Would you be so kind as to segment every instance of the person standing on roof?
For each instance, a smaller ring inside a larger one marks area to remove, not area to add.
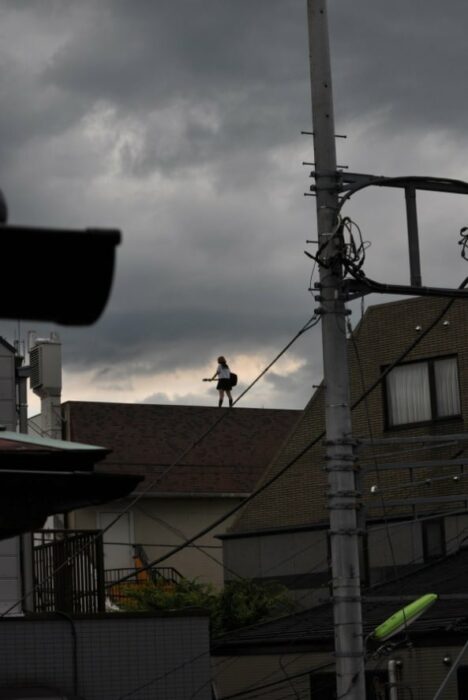
[[[218,406],[221,407],[223,403],[225,393],[227,394],[229,401],[229,406],[232,407],[233,403],[231,392],[232,385],[229,367],[226,360],[222,355],[218,359],[218,366],[216,371],[210,381],[212,381],[218,378],[217,389],[219,393],[219,397]]]

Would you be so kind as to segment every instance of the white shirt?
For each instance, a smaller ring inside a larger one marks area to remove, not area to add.
[[[230,379],[230,371],[228,367],[225,367],[220,364],[217,369],[217,375],[219,379]]]

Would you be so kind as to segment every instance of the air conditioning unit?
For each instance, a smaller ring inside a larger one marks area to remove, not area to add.
[[[62,381],[61,377],[62,373],[61,368],[61,343],[55,339],[37,339],[30,351],[30,365],[31,369],[30,380],[31,389],[39,396],[56,395],[61,393]]]

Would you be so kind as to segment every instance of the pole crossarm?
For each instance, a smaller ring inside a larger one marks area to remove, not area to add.
[[[429,176],[403,176],[391,177],[340,171],[337,174],[337,180],[340,191],[349,193],[349,196],[360,190],[372,185],[373,186],[401,188],[413,187],[418,190],[434,191],[468,195],[468,183],[462,180]]]
[[[382,284],[363,277],[358,284],[352,281],[345,283],[345,300],[351,300],[372,292],[405,295],[438,296],[454,296],[465,297],[466,293],[455,291],[422,286],[416,194],[418,190],[468,195],[468,183],[458,179],[424,176],[406,176],[388,177],[337,170],[333,173],[318,168],[310,173],[317,183],[309,188],[317,197],[324,186],[324,180],[328,182],[334,181],[336,189],[342,195],[339,200],[338,213],[353,194],[370,186],[397,188],[403,189],[405,194],[410,273],[411,286]],[[467,237],[464,241],[459,242],[464,245],[463,256],[467,245]]]
[[[378,469],[380,470],[421,469],[427,469],[460,466],[468,466],[468,458],[462,459],[448,459],[444,460],[440,459],[434,460],[425,460],[413,462],[387,462],[383,463],[379,462],[377,457]],[[362,472],[375,471],[375,457],[368,457],[369,463],[360,463],[361,470]]]
[[[382,438],[358,438],[355,443],[359,449],[368,446],[372,447],[386,445],[394,445],[399,446],[402,444],[429,444],[433,447],[438,446],[445,446],[460,442],[464,442],[468,441],[468,433],[447,433],[449,434],[431,435],[409,436]]]
[[[428,296],[454,298],[468,298],[468,289],[458,289],[411,285],[399,285],[379,282],[364,276],[358,279],[352,278],[346,278],[342,284],[342,289],[346,300],[350,301],[372,293],[390,294],[414,296]]]

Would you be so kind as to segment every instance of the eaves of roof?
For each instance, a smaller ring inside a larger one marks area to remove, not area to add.
[[[0,469],[0,493],[7,497],[0,499],[0,539],[7,539],[15,535],[41,528],[47,517],[54,514],[68,512],[85,506],[96,505],[124,497],[134,489],[138,481],[138,477],[99,474],[88,472],[83,473],[69,472],[46,473],[39,471],[20,471],[12,470],[4,471]]]
[[[27,435],[10,431],[0,431],[0,468],[48,469],[67,470],[73,469],[83,471],[93,469],[95,463],[104,459],[109,453],[108,449],[92,445],[64,441]]]
[[[29,436],[3,430],[0,434],[0,539],[5,539],[41,527],[48,515],[66,512],[90,505],[96,505],[127,496],[134,490],[141,479],[138,475],[106,474],[94,472],[95,463],[106,456],[109,450],[91,445],[74,443]]]

